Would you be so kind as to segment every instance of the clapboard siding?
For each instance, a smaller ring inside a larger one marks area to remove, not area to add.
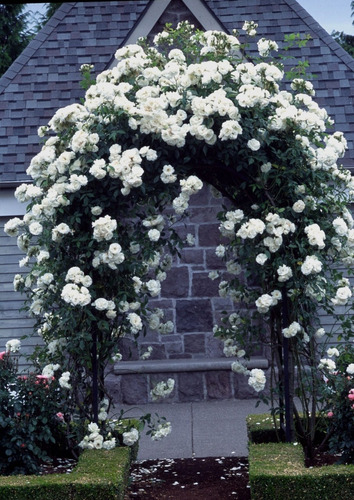
[[[15,274],[25,271],[19,267],[18,262],[25,256],[19,249],[16,242],[16,238],[11,238],[4,233],[4,225],[8,219],[2,217],[0,220],[0,351],[4,350],[6,342],[14,338],[20,338],[32,334],[34,322],[25,311],[20,311],[24,304],[25,297],[13,290],[13,280]],[[25,339],[21,340],[22,345],[21,352],[24,355],[29,354],[33,351],[33,347],[41,341],[38,336],[32,336]],[[26,363],[22,356],[19,360],[23,368]]]

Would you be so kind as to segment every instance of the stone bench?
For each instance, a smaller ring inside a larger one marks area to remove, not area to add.
[[[235,360],[235,358],[200,358],[172,359],[125,361],[118,362],[114,368],[115,375],[132,374],[174,373],[189,372],[219,371],[222,370],[231,370],[231,365]],[[248,369],[259,368],[265,370],[269,367],[269,363],[267,359],[259,357],[253,357],[245,363]]]
[[[236,398],[241,399],[254,398],[258,396],[248,384],[248,377],[232,372],[231,365],[235,358],[216,357],[214,358],[200,358],[121,361],[115,364],[113,373],[109,375],[107,379],[109,390],[113,397],[115,402],[130,405],[151,403],[150,390],[160,381],[172,377],[175,381],[175,388],[172,394],[163,402],[175,402],[204,401]],[[268,360],[261,357],[252,357],[246,364],[248,369],[259,368],[267,371],[269,365]]]

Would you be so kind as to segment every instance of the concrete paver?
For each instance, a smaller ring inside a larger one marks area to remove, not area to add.
[[[161,441],[154,442],[143,432],[140,439],[138,460],[170,458],[181,458],[217,456],[248,456],[246,425],[246,415],[253,413],[262,413],[268,410],[267,405],[261,404],[256,408],[256,399],[248,400],[229,400],[204,402],[147,404],[136,407],[123,406],[123,410],[128,412],[126,417],[137,417],[150,412],[153,416],[156,412],[161,417],[165,417],[172,425],[172,433]]]

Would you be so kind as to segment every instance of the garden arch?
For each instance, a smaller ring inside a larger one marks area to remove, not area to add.
[[[258,391],[264,389],[265,377],[261,370],[248,371],[241,360],[245,354],[242,344],[252,335],[262,342],[267,337],[254,320],[265,316],[269,322],[272,353],[272,377],[276,377],[277,396],[282,407],[284,387],[291,404],[295,380],[283,381],[283,345],[290,350],[289,362],[302,368],[304,358],[316,376],[316,351],[320,327],[315,315],[319,305],[333,312],[336,305],[347,305],[351,296],[349,285],[330,265],[338,259],[352,260],[353,220],[346,206],[352,197],[352,182],[349,173],[337,167],[336,162],[344,154],[346,143],[341,133],[326,135],[325,129],[330,120],[311,98],[312,85],[299,77],[292,82],[292,92],[279,90],[283,72],[277,65],[264,60],[278,47],[275,42],[263,39],[258,41],[260,60],[253,63],[240,58],[240,44],[236,37],[218,32],[194,32],[188,23],[180,23],[176,30],[168,29],[154,39],[164,55],[142,42],[117,50],[118,66],[98,76],[96,84],[91,85],[88,65],[81,68],[88,86],[84,106],[76,104],[59,110],[40,134],[48,137],[42,150],[32,161],[28,171],[36,184],[17,188],[17,199],[31,202],[24,220],[14,219],[7,226],[8,234],[20,232],[19,245],[29,254],[25,263],[32,269],[27,276],[15,276],[15,286],[28,294],[30,311],[38,317],[38,327],[48,345],[38,356],[60,357],[63,351],[71,355],[66,359],[77,389],[79,401],[87,402],[87,382],[93,379],[93,415],[97,421],[97,383],[104,395],[103,367],[113,353],[117,338],[127,333],[138,334],[143,328],[143,319],[159,328],[168,328],[161,320],[161,313],[147,309],[147,297],[159,294],[168,264],[162,250],[166,245],[173,253],[181,243],[173,227],[174,219],[185,214],[191,196],[202,189],[202,179],[212,184],[235,205],[220,214],[220,232],[230,242],[217,248],[217,254],[227,261],[227,269],[234,277],[219,284],[221,296],[230,295],[236,303],[252,304],[250,316],[230,315],[217,329],[219,334],[230,339],[229,347],[240,360],[233,363],[233,370],[249,375],[249,384]],[[256,24],[247,21],[243,28],[251,37],[256,34]],[[170,202],[175,212],[165,218],[161,213]],[[344,326],[344,335],[350,335],[349,324]],[[240,280],[241,263],[247,266]],[[249,285],[249,277],[255,281],[255,287]]]

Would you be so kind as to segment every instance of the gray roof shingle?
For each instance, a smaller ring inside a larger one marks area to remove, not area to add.
[[[32,157],[40,150],[40,140],[37,135],[38,127],[47,123],[57,109],[79,100],[85,94],[79,85],[81,78],[79,70],[82,63],[94,64],[96,75],[110,66],[115,50],[123,44],[130,32],[145,13],[150,0],[119,0],[111,2],[82,2],[64,3],[41,31],[0,79],[0,184],[4,185],[21,182],[27,179],[25,172]],[[258,34],[282,42],[286,33],[310,33],[312,39],[304,50],[296,49],[292,52],[309,60],[311,72],[318,76],[313,82],[319,104],[325,107],[336,122],[336,129],[344,132],[348,141],[349,149],[343,163],[354,170],[354,61],[308,13],[294,0],[205,0],[206,5],[227,29],[241,28],[244,20],[253,20],[259,23]]]

